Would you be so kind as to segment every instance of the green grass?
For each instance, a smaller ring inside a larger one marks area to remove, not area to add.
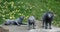
[[[56,24],[57,25],[60,20],[60,0],[0,0],[0,20],[1,21],[0,24],[3,23],[5,19],[6,20],[6,19],[15,19],[21,16],[21,15],[25,16],[25,19],[24,22],[26,22],[29,16],[33,14],[36,17],[37,20],[40,20],[44,12],[45,12],[49,10],[53,11],[55,13],[56,16],[54,17],[54,22],[57,22],[53,24]],[[60,24],[60,23],[59,23]],[[60,25],[59,26],[60,26]]]

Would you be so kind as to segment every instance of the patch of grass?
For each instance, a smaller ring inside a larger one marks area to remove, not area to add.
[[[3,17],[1,18],[0,19],[3,19],[0,21],[0,23],[4,22],[2,20],[9,19],[15,19],[21,16],[21,15],[25,16],[24,22],[28,20],[25,19],[29,19],[25,17],[32,15],[30,14],[32,14],[37,18],[35,19],[40,20],[44,12],[48,11],[49,10],[53,11],[54,12],[56,16],[55,16],[54,20],[56,23],[57,25],[57,21],[59,23],[58,19],[59,21],[60,19],[60,0],[0,0],[0,17]],[[60,26],[59,24],[58,26]],[[55,24],[55,23],[54,22],[54,24]]]

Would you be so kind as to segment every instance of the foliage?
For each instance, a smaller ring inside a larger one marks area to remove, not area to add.
[[[5,19],[15,19],[19,17],[22,15],[25,16],[25,20],[28,19],[29,16],[32,14],[36,17],[37,21],[38,19],[41,19],[43,13],[49,10],[53,11],[55,13],[54,22],[56,22],[56,25],[60,21],[60,0],[0,0],[0,19],[2,24]],[[59,21],[58,20],[59,20]],[[54,23],[55,24],[55,23]]]

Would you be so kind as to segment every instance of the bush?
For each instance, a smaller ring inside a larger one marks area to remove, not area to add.
[[[37,20],[40,20],[44,12],[48,11],[49,10],[53,11],[54,12],[56,16],[55,15],[54,21],[57,23],[56,21],[60,20],[60,4],[59,0],[0,0],[0,19],[2,24],[4,20],[7,19],[15,19],[21,16],[21,15],[25,16],[25,19],[27,19],[23,21],[27,21],[28,17],[32,14],[36,17]]]

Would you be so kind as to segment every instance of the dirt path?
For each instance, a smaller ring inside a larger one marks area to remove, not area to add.
[[[36,21],[36,29],[34,29],[28,30],[28,25],[20,25],[22,26],[12,25],[8,26],[2,25],[2,27],[6,28],[4,29],[9,29],[9,32],[60,32],[60,28],[57,28],[52,26],[52,29],[44,29],[40,26],[42,25],[41,21]]]
[[[32,29],[28,32],[60,32],[60,28],[52,26],[52,29],[45,29],[40,26],[42,26],[42,22],[41,21],[37,21],[36,24],[36,29]]]
[[[18,26],[14,25],[9,25],[11,26],[1,26],[5,28],[5,29],[9,29],[9,32],[28,32],[27,27],[27,25]]]

